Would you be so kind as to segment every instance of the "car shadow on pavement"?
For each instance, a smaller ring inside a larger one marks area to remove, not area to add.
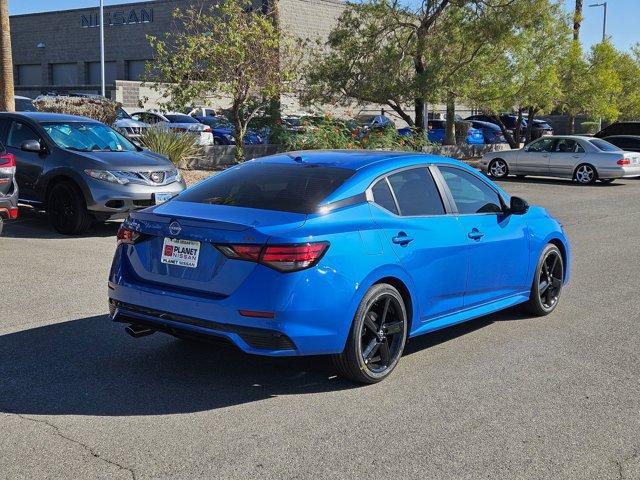
[[[96,223],[92,225],[91,229],[82,235],[68,236],[56,232],[50,223],[46,212],[21,205],[18,220],[7,221],[4,226],[3,237],[12,238],[62,239],[73,238],[106,237],[115,236],[121,222]]]
[[[52,324],[0,336],[0,412],[21,414],[114,416],[133,415],[157,415],[203,411],[256,401],[276,396],[332,391],[355,388],[359,386],[336,376],[327,357],[298,357],[276,358],[247,355],[232,347],[185,341],[160,333],[138,339],[129,338],[120,324],[115,324],[105,315]],[[500,314],[479,319],[413,339],[409,342],[405,354],[410,355],[476,330],[502,318],[512,318],[513,314]]]

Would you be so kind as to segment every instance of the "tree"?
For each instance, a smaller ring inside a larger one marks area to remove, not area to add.
[[[0,111],[15,111],[13,67],[10,28],[10,22],[8,8],[8,0],[0,0]]]
[[[456,8],[470,8],[476,16],[481,17],[491,10],[509,10],[514,3],[526,3],[531,0],[421,0],[417,9],[401,4],[396,0],[369,0],[364,3],[348,5],[330,36],[325,49],[321,49],[313,58],[307,77],[308,93],[305,97],[306,101],[331,100],[347,103],[353,100],[359,103],[377,103],[387,105],[409,124],[421,131],[424,127],[426,101],[437,96],[432,83],[438,75],[430,58],[432,52],[443,47],[435,38],[438,24],[449,10]],[[409,103],[413,103],[413,117],[406,108]]]
[[[267,107],[273,98],[278,96],[288,88],[295,72],[293,51],[290,44],[280,31],[269,10],[254,9],[249,0],[223,0],[218,4],[203,3],[174,11],[174,18],[181,26],[176,32],[168,33],[164,38],[148,37],[157,54],[148,75],[153,75],[154,88],[171,95],[164,107],[172,109],[181,109],[192,104],[197,99],[209,98],[215,95],[228,96],[231,100],[230,116],[233,122],[236,147],[236,158],[239,162],[244,157],[243,142],[250,120]]]
[[[589,67],[589,76],[591,83],[591,94],[585,112],[589,114],[594,118],[599,118],[609,121],[613,121],[617,119],[620,114],[619,105],[620,94],[622,93],[622,84],[618,69],[619,54],[609,40],[605,41],[593,46],[588,57]]]
[[[568,54],[563,61],[559,64],[560,96],[558,104],[559,109],[568,115],[568,133],[571,134],[575,133],[575,119],[577,115],[587,110],[592,95],[593,83],[590,78],[589,65],[584,57],[581,45],[578,40],[573,40],[570,47]]]
[[[573,41],[579,41],[579,37],[581,25],[583,18],[583,0],[575,0],[575,5],[573,19]]]
[[[621,84],[621,93],[618,97],[618,107],[621,119],[626,120],[636,120],[640,118],[640,44],[632,48],[630,53],[620,53],[617,63],[617,69]]]

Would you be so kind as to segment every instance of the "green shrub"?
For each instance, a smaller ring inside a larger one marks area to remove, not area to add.
[[[590,134],[592,135],[598,132],[600,126],[600,122],[590,121],[585,121],[580,124],[582,129],[584,133]]]
[[[88,117],[111,126],[116,120],[117,116],[116,112],[121,106],[119,103],[105,98],[95,97],[47,96],[36,99],[33,103],[38,111],[76,115]]]
[[[168,157],[174,164],[182,166],[203,156],[204,152],[202,146],[198,145],[198,137],[192,133],[172,131],[161,127],[155,126],[146,129],[139,141],[145,147],[152,151]]]

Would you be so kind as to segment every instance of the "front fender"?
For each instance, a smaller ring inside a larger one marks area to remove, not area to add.
[[[46,171],[40,178],[37,183],[37,190],[43,202],[46,202],[46,193],[50,185],[54,182],[62,178],[71,179],[80,189],[88,205],[93,201],[92,195],[86,181],[78,171],[67,166],[59,166]]]

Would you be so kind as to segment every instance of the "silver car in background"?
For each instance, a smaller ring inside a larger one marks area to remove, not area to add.
[[[137,141],[141,139],[149,125],[143,122],[133,119],[122,107],[118,108],[116,113],[117,117],[113,125],[113,128],[130,140]]]
[[[210,127],[201,123],[193,117],[181,113],[173,112],[164,113],[154,112],[136,112],[130,115],[135,120],[140,121],[153,126],[158,125],[176,131],[193,133],[197,138],[197,144],[205,146],[209,146],[214,144],[214,138]]]
[[[484,154],[480,161],[481,170],[496,179],[504,178],[509,175],[524,176],[528,175],[570,178],[581,184],[593,184],[598,180],[604,183],[609,183],[619,178],[636,177],[640,176],[640,153],[626,152],[602,139],[584,136],[545,136],[519,149]]]

